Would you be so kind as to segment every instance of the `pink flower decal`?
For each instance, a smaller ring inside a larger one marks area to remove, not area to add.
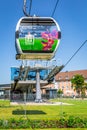
[[[58,39],[58,33],[55,29],[54,31],[50,33],[49,31],[43,32],[41,34],[43,39],[42,42],[43,46],[43,50],[51,50],[53,43],[54,45],[54,40],[57,39]]]
[[[51,34],[53,39],[58,39],[58,33],[55,29]]]

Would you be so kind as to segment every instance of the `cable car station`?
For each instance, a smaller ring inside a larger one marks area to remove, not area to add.
[[[41,66],[41,64],[36,64],[36,65],[32,67],[30,66],[31,67],[27,66],[23,66],[23,67],[21,66],[20,68],[14,67],[11,68],[11,93],[17,92],[29,94],[34,94],[35,101],[38,102],[42,102],[41,91],[42,88],[51,82],[53,82],[54,78],[54,75],[55,77],[56,73],[59,73],[63,67],[64,66]]]

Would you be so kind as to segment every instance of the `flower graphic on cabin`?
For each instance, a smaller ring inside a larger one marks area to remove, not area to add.
[[[57,39],[58,39],[58,32],[55,30],[51,32],[50,32],[47,30],[46,32],[42,32],[41,35],[43,39],[42,38],[43,50],[51,50],[52,48],[53,43],[54,45],[54,40]]]

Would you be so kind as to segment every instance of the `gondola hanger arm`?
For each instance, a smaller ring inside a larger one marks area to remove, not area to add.
[[[25,16],[29,17],[30,15],[31,8],[32,2],[32,0],[30,0],[30,1],[29,14],[26,9],[27,8],[26,3],[27,5],[27,0],[23,0],[23,12]]]

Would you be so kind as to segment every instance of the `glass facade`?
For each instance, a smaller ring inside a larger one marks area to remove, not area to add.
[[[11,67],[11,81],[18,79],[22,81],[24,79],[25,71],[24,70],[20,71],[20,69],[16,67]],[[32,71],[29,71],[26,77],[26,80],[36,80],[36,72],[31,70]],[[43,80],[47,77],[48,73],[48,70],[40,70],[40,79]],[[21,74],[20,75],[20,73],[21,73]]]

